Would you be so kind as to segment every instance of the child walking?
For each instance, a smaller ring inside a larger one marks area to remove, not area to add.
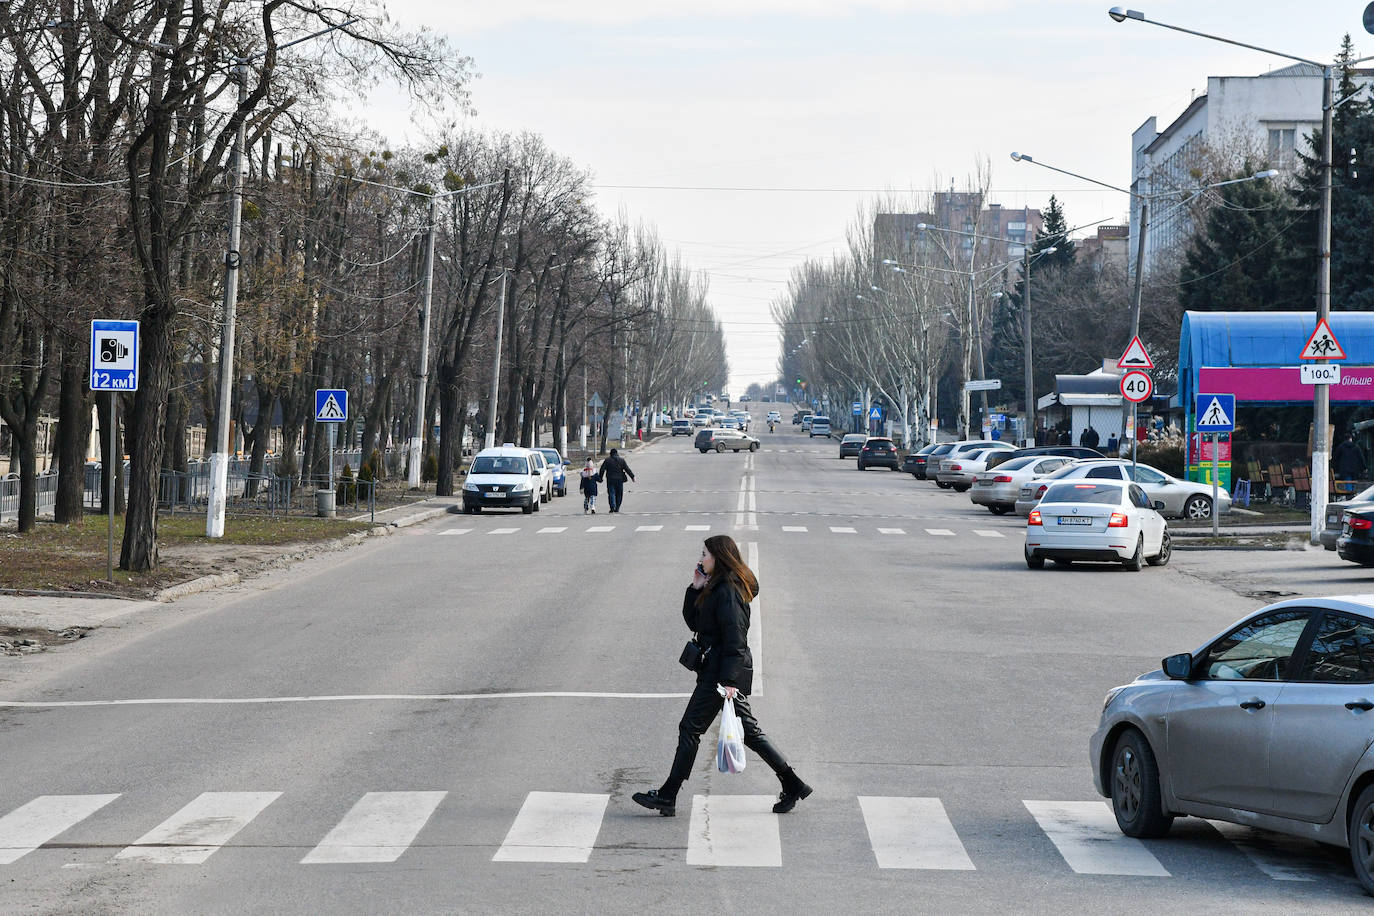
[[[596,511],[595,505],[598,489],[598,474],[592,461],[589,457],[581,472],[580,488],[584,496],[584,514],[590,513],[595,515]]]

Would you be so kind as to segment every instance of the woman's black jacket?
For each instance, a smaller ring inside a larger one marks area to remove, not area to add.
[[[752,691],[753,664],[747,638],[750,621],[750,605],[743,601],[734,587],[724,580],[717,582],[698,605],[697,600],[702,590],[689,586],[686,590],[683,606],[683,617],[686,624],[697,636],[699,642],[708,652],[706,665],[698,673],[698,683],[706,682],[735,687],[747,697]]]

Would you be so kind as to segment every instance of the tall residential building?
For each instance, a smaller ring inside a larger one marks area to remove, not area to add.
[[[979,267],[1013,261],[1024,254],[1024,246],[1043,233],[1043,218],[1040,210],[1033,208],[1006,208],[999,204],[980,206],[981,195],[971,192],[936,192],[933,199],[934,211],[908,214],[892,213],[877,214],[874,223],[874,245],[878,256],[908,263],[915,261],[920,253],[945,250],[960,263],[968,258],[976,243],[979,249],[976,259]],[[933,231],[920,231],[920,224],[934,227]]]

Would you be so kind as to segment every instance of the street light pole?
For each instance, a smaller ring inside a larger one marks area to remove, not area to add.
[[[495,444],[495,436],[503,340],[504,315],[506,308],[506,277],[508,270],[504,265],[501,269],[501,284],[495,336],[495,351],[492,370],[487,429],[485,435],[485,448],[493,448]]]
[[[1022,444],[1029,447],[1035,444],[1035,431],[1036,405],[1033,387],[1033,362],[1032,343],[1030,257],[1031,245],[1027,244],[1024,249],[1023,277],[1024,285],[1022,306],[1023,329],[1024,391],[1026,422]],[[1027,239],[1029,243],[1029,222],[1027,218]]]
[[[421,485],[421,449],[428,421],[426,407],[428,367],[436,228],[436,198],[431,195],[428,202],[427,214],[428,226],[424,263],[423,301],[421,319],[421,340],[420,359],[416,383],[416,402],[413,435],[408,446],[408,488],[415,489]]]

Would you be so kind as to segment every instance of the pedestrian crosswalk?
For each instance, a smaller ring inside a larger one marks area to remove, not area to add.
[[[542,535],[556,535],[605,534],[618,531],[635,533],[677,531],[696,533],[718,532],[727,533],[738,528],[727,523],[670,526],[662,524],[622,525],[573,525],[500,527],[485,529],[470,527],[441,528],[433,532],[436,536],[509,536],[527,533]],[[875,535],[889,537],[925,536],[930,537],[957,537],[961,533],[949,528],[914,528],[844,525],[779,525],[775,530],[784,534]],[[968,534],[977,538],[1000,539],[1020,535],[1020,529],[971,529]],[[748,530],[768,531],[770,526],[751,526]]]
[[[1101,800],[1029,800],[997,817],[991,828],[982,817],[966,828],[976,841],[973,856],[940,797],[874,796],[826,800],[815,794],[807,803],[827,824],[826,847],[847,860],[880,870],[991,871],[1007,867],[1007,858],[1066,875],[1157,878],[1199,877],[1197,832],[1172,859],[1178,872],[1167,870],[1158,855],[1169,855],[1171,840],[1142,841],[1121,835],[1108,803]],[[679,818],[668,823],[609,793],[532,791],[525,795],[502,838],[491,837],[490,862],[590,864],[627,853],[645,854],[645,848],[623,843],[615,835],[641,817],[666,836],[650,852],[688,866],[720,868],[778,868],[786,865],[784,818],[772,813],[773,795],[699,794],[679,799]],[[234,839],[269,807],[292,806],[273,823],[310,818],[280,791],[206,792],[193,798],[169,815],[146,810],[117,794],[42,795],[0,816],[0,867],[41,860],[42,850],[100,850],[105,861],[151,865],[200,865],[217,855],[233,855]],[[364,793],[308,852],[295,828],[289,841],[255,835],[250,848],[278,850],[300,865],[386,864],[401,861],[413,846],[426,845],[421,836],[443,806],[462,803],[445,791],[381,791]],[[1333,856],[1313,843],[1216,822],[1188,821],[1194,825],[1211,824],[1216,848],[1240,854],[1224,867],[1249,860],[1258,880],[1305,881],[1354,878]],[[1028,816],[1050,845],[1016,842],[1012,851],[989,852],[989,838],[1018,833],[1013,822]],[[86,842],[82,823],[98,814],[103,819],[98,836],[142,833],[110,857],[110,842]],[[1051,845],[1057,858],[1046,857]]]

